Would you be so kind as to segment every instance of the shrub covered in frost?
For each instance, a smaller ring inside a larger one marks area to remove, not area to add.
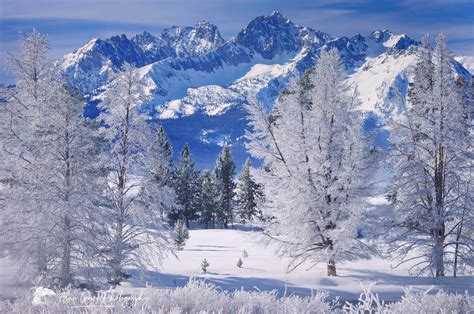
[[[345,312],[350,313],[439,313],[474,313],[474,296],[467,294],[449,294],[442,290],[438,291],[434,294],[430,294],[430,290],[422,292],[414,292],[410,289],[405,289],[405,294],[400,301],[387,304],[379,298],[378,294],[371,292],[371,284],[367,288],[362,286],[363,291],[357,304],[346,303],[343,308]]]
[[[320,313],[468,313],[474,309],[474,297],[467,294],[463,295],[455,295],[440,291],[434,294],[424,293],[413,293],[407,289],[405,296],[398,302],[386,304],[379,300],[378,296],[370,291],[370,286],[365,288],[357,304],[347,304],[342,307],[337,303],[329,301],[327,292],[316,292],[311,296],[307,297],[291,296],[279,298],[276,292],[245,291],[241,290],[232,293],[221,291],[214,285],[201,281],[191,280],[186,286],[173,289],[158,289],[144,290],[131,295],[125,295],[116,290],[100,292],[96,295],[84,291],[69,289],[58,292],[54,295],[50,294],[39,302],[33,303],[33,295],[18,299],[14,303],[6,302],[0,303],[0,313],[170,313]]]

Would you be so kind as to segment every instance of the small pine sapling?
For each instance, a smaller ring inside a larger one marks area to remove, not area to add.
[[[242,268],[243,262],[241,258],[239,257],[237,264],[236,264],[238,268]]]
[[[175,226],[174,231],[174,242],[178,250],[182,250],[185,245],[186,242],[189,238],[189,233],[188,229],[183,221],[179,220],[178,220]]]
[[[207,269],[210,265],[208,261],[206,259],[202,259],[204,260],[202,261],[200,267],[201,265],[201,269],[203,273],[207,273]]]

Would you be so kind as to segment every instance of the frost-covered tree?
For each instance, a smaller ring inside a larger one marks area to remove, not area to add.
[[[463,177],[464,181],[462,195],[460,199],[459,208],[456,219],[455,230],[455,239],[453,245],[452,252],[454,256],[452,257],[453,269],[453,276],[456,277],[459,271],[462,273],[469,267],[474,267],[474,213],[471,209],[474,205],[474,199],[472,195],[472,171],[464,173],[465,177]]]
[[[419,272],[429,272],[437,277],[445,275],[445,263],[452,258],[446,253],[452,250],[452,245],[465,247],[472,252],[472,239],[455,239],[467,216],[462,214],[466,204],[466,186],[469,179],[464,174],[472,172],[472,158],[467,155],[472,137],[468,130],[471,120],[456,81],[452,57],[445,45],[447,39],[441,34],[437,40],[437,48],[433,51],[427,39],[423,39],[419,52],[419,60],[413,71],[414,77],[410,87],[409,98],[404,115],[395,119],[392,126],[391,143],[391,157],[394,169],[394,176],[391,189],[394,196],[395,216],[391,223],[392,231],[390,240],[391,250],[397,253],[401,262],[410,261]]]
[[[178,207],[175,208],[172,213],[170,213],[169,218],[173,221],[180,219],[184,220],[189,229],[189,222],[197,218],[198,204],[198,194],[200,189],[199,174],[195,167],[195,165],[188,145],[186,144],[181,151],[181,155],[178,166],[174,173],[174,186],[176,191]]]
[[[215,227],[217,211],[220,205],[219,191],[216,182],[214,175],[208,171],[204,171],[201,180],[201,189],[199,195],[199,209],[200,221],[205,224],[205,228],[213,228]]]
[[[39,284],[50,286],[66,286],[74,283],[74,276],[84,277],[88,266],[94,261],[100,245],[101,217],[98,208],[100,193],[105,187],[105,178],[98,161],[101,145],[95,124],[83,117],[84,101],[79,93],[71,88],[52,64],[45,61],[48,48],[47,38],[34,30],[21,38],[21,51],[19,56],[9,55],[9,69],[19,78],[15,87],[6,92],[6,104],[1,109],[2,128],[1,132],[3,161],[2,165],[3,197],[1,222],[2,228],[2,249],[20,263],[23,275]]]
[[[150,186],[150,178],[154,178],[161,165],[167,164],[168,160],[157,160],[158,156],[149,156],[149,147],[153,148],[152,141],[152,132],[140,113],[139,106],[148,100],[146,89],[146,83],[141,77],[138,71],[126,63],[122,71],[117,74],[110,83],[99,106],[102,112],[97,119],[103,124],[102,132],[109,145],[104,158],[109,170],[108,181],[109,185],[108,194],[111,200],[111,205],[109,215],[110,228],[109,240],[105,249],[108,271],[109,283],[118,284],[128,276],[122,268],[131,265],[143,267],[147,264],[154,267],[170,248],[168,234],[164,229],[159,212],[150,207],[149,199],[152,195],[142,192]],[[145,196],[148,201],[142,201]]]
[[[47,259],[47,250],[41,250],[44,239],[44,227],[47,221],[43,202],[36,200],[40,196],[41,180],[38,175],[41,171],[40,166],[41,156],[37,151],[42,145],[40,135],[33,129],[37,124],[43,104],[42,100],[47,94],[47,79],[50,75],[50,68],[46,60],[49,49],[49,43],[46,37],[35,30],[30,34],[20,36],[20,52],[19,56],[8,55],[7,64],[7,69],[16,76],[17,81],[15,87],[2,90],[2,97],[6,102],[0,107],[2,120],[0,124],[1,131],[2,159],[2,206],[2,250],[8,250],[15,253],[14,258],[20,261],[24,270],[22,274],[32,278],[39,278],[46,269]]]
[[[43,110],[43,121],[39,130],[44,137],[41,154],[44,165],[43,169],[45,176],[42,183],[47,187],[42,192],[42,197],[46,198],[49,204],[47,210],[51,227],[48,231],[47,246],[51,246],[51,259],[48,264],[49,273],[53,272],[56,285],[65,286],[72,283],[75,275],[83,276],[89,266],[96,265],[96,256],[102,243],[103,225],[104,218],[101,209],[101,196],[106,186],[105,173],[99,161],[103,143],[98,134],[98,126],[92,121],[83,118],[84,99],[77,92],[69,88],[64,80],[60,78],[58,82],[50,84],[51,97],[48,102],[48,110]]]
[[[261,218],[261,212],[258,206],[262,203],[263,199],[263,191],[261,185],[257,183],[254,179],[251,174],[251,164],[249,159],[247,159],[244,164],[242,171],[238,179],[236,197],[238,215],[242,222],[251,221],[255,218]]]
[[[357,111],[358,99],[355,92],[351,92],[345,82],[346,74],[340,63],[340,57],[336,49],[328,52],[322,51],[317,66],[301,79],[296,79],[278,98],[271,113],[267,114],[263,107],[253,100],[247,107],[250,114],[250,122],[253,132],[248,134],[249,143],[248,147],[253,156],[262,160],[263,164],[262,169],[256,173],[256,181],[264,186],[265,202],[263,209],[265,214],[271,217],[265,232],[268,236],[269,241],[274,240],[279,246],[279,253],[292,258],[288,269],[292,270],[306,261],[313,263],[323,262],[327,264],[328,276],[336,276],[336,263],[363,257],[367,257],[365,246],[358,238],[358,227],[364,207],[363,199],[368,192],[369,173],[367,167],[369,150],[364,139],[362,114]]]
[[[217,214],[217,218],[223,226],[227,229],[229,224],[233,224],[234,220],[234,210],[235,206],[234,202],[235,188],[234,178],[235,174],[235,164],[232,157],[230,147],[226,141],[223,147],[215,166],[214,172],[219,192],[220,204]]]
[[[178,250],[182,250],[186,242],[189,238],[189,231],[184,222],[180,220],[178,220],[175,225],[174,232],[174,242]]]

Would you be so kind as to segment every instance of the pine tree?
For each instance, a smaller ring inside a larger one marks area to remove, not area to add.
[[[189,232],[186,226],[183,221],[179,220],[176,223],[174,230],[174,242],[178,250],[182,250],[186,242],[189,238]]]
[[[391,157],[395,172],[391,188],[396,197],[395,207],[396,211],[395,220],[391,223],[392,231],[390,235],[391,249],[397,253],[401,263],[408,261],[407,252],[417,252],[415,257],[410,257],[419,273],[428,272],[437,277],[444,276],[447,260],[446,252],[452,244],[470,245],[472,239],[456,240],[456,230],[466,216],[462,215],[464,207],[461,200],[465,200],[466,186],[470,180],[463,175],[470,167],[470,160],[465,154],[469,149],[465,142],[470,135],[468,131],[469,120],[460,90],[456,85],[452,57],[445,46],[446,38],[441,34],[437,40],[437,46],[434,53],[426,37],[422,41],[419,53],[419,60],[414,69],[414,78],[409,90],[409,100],[403,117],[393,121]]]
[[[261,218],[262,214],[258,207],[263,200],[263,193],[262,188],[252,177],[250,171],[251,165],[249,159],[247,159],[243,167],[243,169],[239,177],[237,185],[236,200],[238,207],[238,214],[242,222],[251,221],[256,217]]]
[[[189,222],[197,218],[198,204],[198,194],[200,189],[199,174],[195,167],[195,165],[188,145],[186,143],[181,152],[181,157],[177,168],[174,174],[174,186],[176,191],[178,207],[174,209],[174,212],[170,213],[169,218],[173,221],[180,219],[184,220],[189,229]]]
[[[147,157],[144,161],[145,166],[144,181],[142,192],[142,201],[144,206],[148,206],[151,210],[156,212],[163,220],[166,213],[170,213],[176,206],[176,195],[172,180],[173,169],[172,150],[171,144],[162,126],[160,126],[154,139],[147,149]]]
[[[160,161],[155,170],[155,174],[157,182],[161,185],[169,185],[172,179],[173,163],[173,151],[171,143],[165,131],[163,126],[160,126],[156,136],[156,141],[152,145],[150,153],[150,157],[154,158]]]
[[[215,227],[217,211],[220,205],[219,198],[219,193],[218,188],[215,181],[215,177],[208,171],[204,171],[202,177],[201,190],[199,194],[199,208],[200,218],[201,222],[205,224],[206,229]]]
[[[147,172],[156,170],[156,161],[150,169],[143,169],[142,165],[150,160],[147,155],[148,148],[152,140],[152,132],[140,114],[139,106],[149,99],[146,92],[146,83],[141,77],[138,71],[126,63],[122,71],[117,73],[105,92],[103,101],[98,105],[102,112],[97,119],[104,125],[102,129],[103,136],[108,142],[109,147],[105,157],[110,172],[109,179],[109,196],[112,201],[109,220],[110,237],[106,251],[107,257],[109,282],[116,285],[129,276],[122,271],[125,266],[130,265],[142,267],[146,264],[157,268],[157,263],[166,253],[170,249],[168,233],[165,231],[158,213],[148,207],[149,203],[143,200],[143,196],[150,196],[140,192],[149,185],[149,178],[155,174]],[[162,164],[162,160],[158,160],[158,164]]]
[[[220,195],[220,205],[217,217],[226,230],[229,224],[233,224],[234,220],[234,204],[233,199],[235,194],[234,190],[235,186],[233,179],[235,174],[235,164],[232,157],[230,147],[227,142],[225,143],[217,161],[216,166],[214,171]]]
[[[202,261],[200,266],[203,273],[207,273],[208,268],[210,265],[208,261],[206,260],[208,259],[203,259],[203,261]]]
[[[249,143],[248,147],[254,157],[262,159],[263,167],[257,172],[256,181],[264,186],[265,200],[263,207],[265,214],[271,217],[265,231],[270,240],[278,244],[280,255],[291,256],[290,271],[306,261],[327,263],[328,276],[336,276],[336,262],[368,257],[366,247],[358,238],[364,200],[369,191],[370,173],[367,168],[370,159],[363,132],[363,117],[357,110],[358,100],[355,91],[351,97],[345,81],[346,75],[344,69],[339,62],[340,57],[336,50],[322,51],[317,66],[300,79],[296,79],[279,97],[270,115],[265,110],[257,101],[251,101],[247,107],[250,114],[250,122],[253,132],[248,134]]]

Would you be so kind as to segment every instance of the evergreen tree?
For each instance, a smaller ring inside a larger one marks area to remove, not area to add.
[[[174,232],[174,242],[178,250],[182,250],[186,242],[189,238],[189,231],[183,221],[179,220],[178,220],[175,225]]]
[[[203,259],[200,266],[203,273],[207,273],[208,269],[208,268],[210,265],[208,261],[206,260],[208,259]]]
[[[236,265],[238,268],[242,268],[243,264],[243,262],[241,258],[239,256],[239,258]]]
[[[214,228],[215,226],[217,210],[220,206],[219,197],[219,193],[218,188],[215,181],[215,177],[208,171],[204,171],[202,178],[201,190],[199,194],[200,221],[204,223],[206,228]]]
[[[155,159],[159,161],[156,166],[154,171],[157,183],[163,186],[166,185],[170,185],[172,179],[173,163],[173,151],[171,143],[165,131],[163,126],[160,126],[156,135],[156,139],[153,143],[150,149],[150,157]]]
[[[165,213],[170,213],[176,206],[176,195],[172,180],[173,169],[172,150],[171,144],[162,126],[160,126],[154,140],[147,149],[147,158],[144,162],[145,166],[144,181],[142,192],[142,200],[144,206],[148,206],[153,210],[164,220]]]
[[[243,169],[239,177],[237,185],[236,200],[238,207],[238,212],[240,219],[244,222],[248,221],[252,221],[256,217],[261,218],[262,214],[258,207],[263,200],[263,193],[261,185],[256,182],[252,177],[250,171],[251,166],[249,158],[247,159],[243,167]]]
[[[220,205],[217,217],[224,228],[228,228],[228,225],[233,223],[234,219],[234,205],[233,200],[235,192],[234,193],[235,184],[233,180],[235,173],[235,164],[232,157],[230,147],[226,142],[217,161],[216,166],[214,171],[219,192],[220,198]]]
[[[181,157],[177,168],[174,174],[174,184],[177,197],[177,202],[179,206],[170,213],[169,218],[173,221],[180,219],[184,220],[189,229],[189,222],[197,218],[198,202],[198,194],[200,190],[199,174],[195,167],[195,165],[188,145],[186,143],[181,152]]]

